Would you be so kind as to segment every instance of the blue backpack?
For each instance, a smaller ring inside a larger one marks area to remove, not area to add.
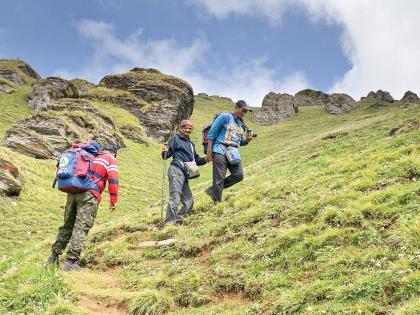
[[[99,188],[96,181],[92,181],[92,167],[93,161],[98,154],[99,156],[100,145],[94,140],[73,145],[72,147],[61,154],[59,161],[57,165],[56,177],[53,184],[54,189],[58,181],[58,190],[68,193],[74,193],[86,191],[91,189],[99,191]]]

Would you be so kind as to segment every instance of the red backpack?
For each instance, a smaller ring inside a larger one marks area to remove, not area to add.
[[[53,184],[53,189],[58,181],[58,188],[60,191],[73,193],[86,191],[92,189],[99,191],[97,183],[91,179],[92,175],[92,162],[99,153],[100,148],[98,143],[94,141],[87,141],[82,143],[76,144],[61,154],[57,167],[56,177]]]
[[[208,142],[208,134],[211,128],[213,123],[216,119],[221,113],[216,113],[213,119],[212,123],[209,124],[204,126],[202,130],[202,141],[204,152],[204,154],[207,154]]]

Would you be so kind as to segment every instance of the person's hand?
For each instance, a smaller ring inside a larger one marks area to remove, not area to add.
[[[205,158],[206,162],[208,162],[212,161],[212,152],[208,152]]]
[[[246,141],[247,143],[251,142],[253,138],[252,131],[250,130],[248,130],[246,134]]]
[[[110,204],[109,208],[111,212],[114,212],[116,209],[117,205],[118,204],[114,202],[110,202]]]
[[[165,143],[162,148],[162,151],[163,153],[168,152],[169,148]]]

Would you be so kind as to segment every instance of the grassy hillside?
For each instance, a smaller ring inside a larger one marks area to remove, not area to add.
[[[224,192],[224,201],[215,207],[203,191],[211,182],[211,165],[201,167],[201,177],[191,182],[196,202],[193,215],[187,219],[184,226],[158,229],[162,164],[159,154],[160,145],[149,140],[148,146],[126,140],[127,146],[119,155],[121,199],[117,213],[107,211],[107,197],[103,202],[83,256],[84,272],[70,274],[41,268],[63,216],[65,195],[50,188],[54,171],[54,162],[34,160],[0,148],[0,158],[10,159],[19,167],[26,180],[24,190],[16,203],[0,203],[1,228],[0,235],[0,313],[99,314],[415,314],[419,308],[420,279],[419,262],[420,130],[412,131],[407,127],[400,135],[389,137],[390,130],[420,116],[420,104],[396,105],[375,110],[365,101],[356,112],[343,116],[328,115],[318,106],[301,108],[297,116],[277,125],[268,127],[254,126],[248,116],[248,125],[258,133],[258,137],[241,151],[245,168],[245,180]],[[226,99],[198,97],[192,118],[195,124],[194,139],[199,149],[201,127],[212,119],[215,112],[230,110],[231,105]],[[16,95],[0,95],[1,117],[15,106],[22,109],[20,114],[10,115],[5,126],[27,114],[23,96],[18,100]],[[95,103],[99,108],[115,118],[117,125],[135,124],[135,119],[126,111],[108,103]],[[163,240],[176,237],[175,246],[144,250],[137,245],[146,240]],[[338,137],[322,139],[336,132]]]

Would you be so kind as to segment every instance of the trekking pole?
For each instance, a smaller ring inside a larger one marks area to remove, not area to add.
[[[161,216],[160,225],[160,229],[162,229],[164,225],[163,220],[163,213],[165,198],[165,186],[166,170],[166,166],[167,152],[164,152],[164,166],[163,170],[162,187],[162,192],[161,209]]]

